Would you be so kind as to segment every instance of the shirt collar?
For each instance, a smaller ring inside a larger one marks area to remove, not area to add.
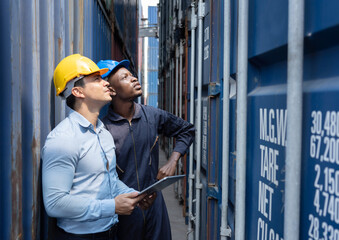
[[[125,118],[114,112],[114,111],[111,104],[109,107],[107,116],[109,120],[113,121],[117,121],[124,120]],[[134,103],[135,108],[135,112],[132,118],[132,120],[141,118],[141,108],[140,104]]]
[[[71,110],[69,114],[69,118],[76,122],[81,126],[85,128],[88,128],[93,129],[93,125],[82,115],[76,111],[72,110]],[[98,117],[97,123],[97,127],[96,125],[97,132],[100,132],[104,127],[104,125],[100,119]]]
[[[97,128],[96,126],[97,129],[98,134],[100,132],[104,129],[104,125],[102,121],[98,118],[97,123]]]

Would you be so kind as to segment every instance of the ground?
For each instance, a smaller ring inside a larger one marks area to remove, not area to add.
[[[185,219],[183,215],[183,205],[179,205],[179,200],[175,197],[174,186],[175,185],[171,185],[163,190],[162,191],[166,203],[169,216],[171,225],[172,239],[175,240],[183,240],[187,239],[187,226],[185,223]],[[162,166],[166,163],[167,159],[165,155],[164,151],[160,150],[160,159],[159,157],[160,164],[158,165]]]

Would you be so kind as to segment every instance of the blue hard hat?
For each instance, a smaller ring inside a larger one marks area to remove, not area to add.
[[[106,68],[110,69],[104,74],[100,76],[103,78],[109,76],[109,75],[113,70],[117,68],[124,67],[128,69],[130,64],[130,61],[128,60],[123,60],[120,62],[112,60],[100,60],[97,64],[97,66],[101,69]]]

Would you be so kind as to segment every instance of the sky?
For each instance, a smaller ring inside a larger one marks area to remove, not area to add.
[[[158,4],[159,0],[141,0],[141,2],[143,5],[148,4],[150,6],[156,6],[154,5]]]
[[[143,9],[143,15],[144,17],[148,17],[148,8],[146,7],[151,6],[156,6],[159,2],[159,0],[141,0],[141,2]]]

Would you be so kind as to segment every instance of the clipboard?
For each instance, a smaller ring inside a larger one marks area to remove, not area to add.
[[[146,193],[146,194],[150,194],[156,191],[159,191],[174,183],[180,179],[184,178],[186,176],[184,175],[176,175],[174,176],[169,176],[162,179],[156,182],[143,190],[138,194],[140,195]]]

